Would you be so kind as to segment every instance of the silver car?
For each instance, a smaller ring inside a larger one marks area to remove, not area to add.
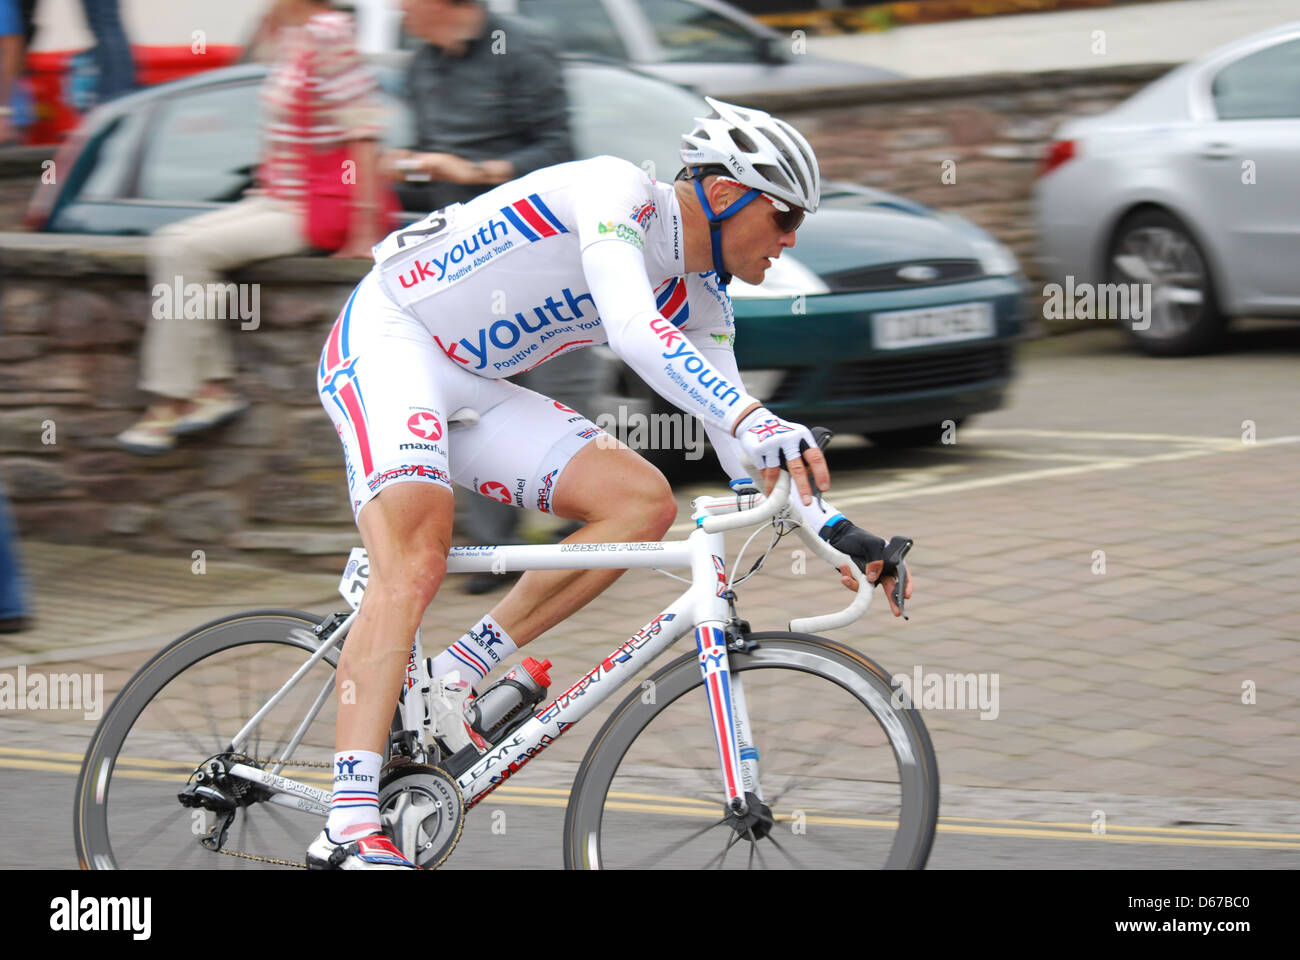
[[[521,16],[544,26],[564,53],[586,54],[636,66],[643,71],[708,95],[726,97],[812,88],[846,86],[898,79],[898,74],[885,69],[817,57],[806,52],[803,37],[779,33],[723,0],[484,0],[490,9]],[[385,53],[416,42],[400,32],[401,14],[396,0],[346,0],[336,5],[352,8],[357,15],[362,48],[371,53]]]
[[[1247,316],[1300,317],[1300,22],[1294,22],[1237,41],[1170,72],[1107,113],[1066,123],[1049,148],[1034,193],[1041,255],[1050,281],[1045,309],[1073,311],[1066,319],[1112,316],[1148,354],[1175,355],[1206,351],[1220,342],[1230,317]]]

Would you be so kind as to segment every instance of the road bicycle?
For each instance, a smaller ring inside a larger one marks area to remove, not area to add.
[[[438,867],[454,852],[468,812],[505,784],[501,802],[563,792],[516,782],[521,769],[682,637],[692,636],[695,646],[635,685],[597,732],[571,781],[563,833],[563,865],[569,868],[922,868],[928,858],[938,815],[938,764],[919,712],[879,666],[851,647],[810,634],[852,623],[867,610],[874,591],[847,557],[800,525],[787,507],[791,479],[784,472],[769,498],[752,489],[692,501],[695,527],[684,541],[457,547],[449,555],[451,573],[553,569],[688,568],[690,588],[569,686],[518,713],[482,753],[473,745],[446,757],[431,736],[425,699],[431,680],[417,630],[379,787],[381,820],[401,850],[422,868]],[[81,768],[74,814],[77,854],[84,869],[298,867],[331,802],[335,709],[334,666],[363,594],[368,569],[359,547],[349,560],[340,588],[353,610],[324,617],[288,610],[250,610],[211,622],[170,643],[135,674],[100,721]],[[834,568],[846,564],[860,586],[850,606],[834,614],[791,621],[787,632],[755,632],[737,615],[735,585],[756,572],[779,539],[792,532]],[[742,578],[727,570],[724,531],[748,526],[773,529],[768,549]],[[897,563],[900,601],[909,539],[895,537],[887,547],[887,560]]]

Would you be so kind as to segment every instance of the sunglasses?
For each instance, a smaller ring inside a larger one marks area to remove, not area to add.
[[[759,190],[759,196],[771,204],[774,208],[774,218],[778,227],[782,233],[795,232],[802,223],[806,213],[802,208],[792,207],[785,202]],[[718,178],[735,184],[745,189],[752,189],[736,180],[725,177]]]

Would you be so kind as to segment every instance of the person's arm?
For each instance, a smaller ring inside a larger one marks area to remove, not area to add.
[[[482,182],[502,182],[543,167],[575,159],[569,125],[568,105],[560,58],[550,43],[542,37],[532,36],[517,58],[509,60],[512,68],[510,98],[517,107],[516,115],[527,117],[529,122],[520,145],[502,156],[478,164],[490,179]]]
[[[380,199],[379,168],[376,143],[382,128],[382,110],[376,98],[377,80],[355,50],[350,25],[340,28],[341,19],[327,27],[314,21],[312,36],[317,48],[313,61],[317,66],[316,95],[324,101],[318,122],[343,129],[342,139],[351,144],[350,158],[356,165],[347,244],[332,256],[339,258],[369,258],[372,246],[388,232]]]
[[[885,540],[856,525],[820,495],[807,504],[793,496],[790,502],[803,524],[837,549],[851,557],[870,583],[874,583],[882,572]],[[755,480],[744,464],[744,451],[740,440],[705,423],[706,433],[724,471],[732,481],[744,479]],[[696,344],[701,356],[721,373],[742,382],[731,345],[710,345]],[[897,577],[886,576],[882,583],[895,616],[902,615],[892,596]],[[859,587],[845,564],[840,569],[842,585],[855,592]],[[912,577],[909,569],[904,598],[910,599],[912,592]]]
[[[21,32],[0,36],[0,144],[9,138],[12,125],[12,101],[23,59],[23,38]]]

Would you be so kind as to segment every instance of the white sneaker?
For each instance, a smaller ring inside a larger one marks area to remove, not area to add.
[[[481,754],[489,749],[487,742],[470,727],[466,719],[466,709],[476,696],[469,681],[460,680],[459,670],[454,670],[433,680],[428,698],[432,734],[445,752],[450,755],[472,744]]]
[[[382,834],[376,834],[344,844],[334,843],[323,829],[309,847],[306,854],[306,864],[309,869],[334,870],[397,870],[418,869],[416,865],[407,860],[388,837]]]

